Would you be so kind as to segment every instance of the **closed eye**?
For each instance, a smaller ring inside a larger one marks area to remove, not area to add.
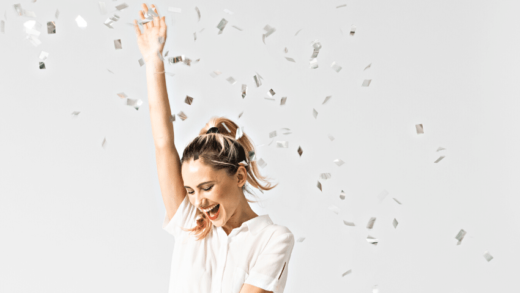
[[[201,190],[207,191],[212,190],[210,189],[214,186],[210,186],[209,188],[205,189],[204,188]],[[188,192],[188,194],[192,194],[195,192]]]

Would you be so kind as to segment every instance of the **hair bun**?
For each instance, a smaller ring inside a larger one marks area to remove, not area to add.
[[[206,134],[211,133],[220,133],[217,127],[212,127],[208,129],[206,133]]]

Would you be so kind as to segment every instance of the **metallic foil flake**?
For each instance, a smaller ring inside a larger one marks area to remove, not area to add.
[[[104,15],[107,13],[106,7],[106,3],[104,2],[100,2],[102,1],[98,2],[100,10],[100,12],[103,16]]]
[[[282,97],[280,103],[280,105],[285,105],[287,98],[288,97]]]
[[[400,203],[396,198],[393,198],[394,200],[395,201],[399,204],[401,205],[401,201]]]
[[[195,7],[196,13],[197,11],[198,21],[200,21],[201,15],[200,11],[198,7]]]
[[[375,238],[369,235],[368,235],[366,239],[368,243],[375,245],[379,244],[378,243],[378,239]]]
[[[313,116],[316,120],[318,113],[314,108],[313,110]]]
[[[116,9],[120,11],[121,11],[129,7],[126,3],[122,3],[122,4],[115,6]]]
[[[222,73],[223,72],[221,72],[217,70],[216,70],[212,72],[211,71],[210,76],[212,76],[214,78]]]
[[[320,178],[321,178],[325,180],[329,179],[331,178],[331,174],[329,173],[322,173],[320,174]]]
[[[107,142],[106,137],[105,137],[102,143],[102,148],[105,149],[107,148]]]
[[[276,131],[273,131],[269,133],[269,138],[272,138],[276,136],[277,135]]]
[[[416,124],[415,127],[416,125],[416,130],[417,134],[424,134],[424,132],[423,125],[421,124]]]
[[[371,67],[371,63],[367,66],[366,66],[364,70],[365,70]]]
[[[317,186],[320,190],[321,192],[322,190],[322,186],[320,182],[318,180],[317,182]]]
[[[457,245],[460,245],[461,243],[461,242],[466,234],[466,230],[465,232],[463,229],[461,229],[458,234],[457,234],[455,238],[458,240]]]
[[[447,150],[445,148],[441,147],[440,146],[437,150],[437,152],[443,150]]]
[[[170,122],[175,122],[175,115],[171,115],[170,120]]]
[[[445,156],[441,156],[433,163],[437,163],[442,160]]]
[[[262,168],[266,167],[267,163],[266,165],[266,162],[261,158],[255,162]]]
[[[368,222],[367,225],[366,229],[367,228],[368,229],[372,229],[375,222],[376,221],[376,217],[371,217]]]
[[[493,255],[492,257],[491,254],[487,251],[486,251],[483,256],[484,256],[484,257],[488,262],[492,260],[493,259]]]
[[[299,237],[297,240],[297,242],[303,242],[305,239],[305,237]]]
[[[354,36],[356,30],[356,26],[352,26],[350,31],[350,35],[353,36]]]
[[[217,26],[217,27],[219,30],[219,35],[222,32],[228,22],[227,20],[223,18],[219,23]]]
[[[362,86],[367,87],[370,85],[371,81],[372,80],[364,80]]]
[[[297,34],[303,29],[298,30],[295,34],[296,37],[297,35]]]
[[[348,226],[355,226],[355,223],[353,222],[348,222],[344,220],[343,219],[344,224]]]
[[[242,29],[234,25],[232,27],[236,28],[237,30],[242,31]]]
[[[351,269],[342,274],[342,277],[344,277],[344,276],[349,274],[353,271]]]
[[[346,4],[341,4],[343,5],[338,5],[336,8],[346,7],[348,5]]]
[[[127,101],[127,105],[134,107],[137,110],[139,110],[139,108],[143,103],[143,101],[139,99],[135,100],[128,98]]]
[[[193,97],[191,97],[187,95],[184,102],[189,105],[191,105],[193,101]]]
[[[241,89],[242,93],[242,98],[246,98],[245,97],[247,93],[247,86],[246,84],[242,84],[242,91]]]
[[[328,137],[332,142],[335,138],[331,135],[329,133]]]
[[[78,27],[83,27],[81,28],[87,27],[87,22],[79,15],[75,18],[76,24],[77,22]]]
[[[277,141],[277,147],[280,148],[288,148],[288,141]]]
[[[122,46],[121,39],[118,39],[114,40],[114,45],[116,50],[118,49],[122,49]]]
[[[251,162],[256,160],[255,153],[254,151],[249,151],[248,153],[249,161],[251,161]]]
[[[242,111],[238,116],[239,120],[240,119],[243,113]]]
[[[244,126],[240,126],[242,127],[237,128],[235,139],[235,140],[239,140],[243,135]]]
[[[188,118],[186,114],[182,111],[181,111],[176,115],[180,117],[178,118],[181,118],[182,121],[186,120]]]
[[[47,30],[48,34],[55,34],[56,32],[56,26],[54,21],[51,21],[47,22]]]
[[[393,221],[393,225],[395,229],[398,225],[398,222],[394,217]]]
[[[234,85],[236,82],[236,80],[232,77],[231,76],[226,79],[231,85]]]
[[[300,145],[297,151],[300,156],[300,158],[303,152],[302,148],[301,147]]]
[[[168,60],[170,64],[172,64],[184,62],[184,55],[180,55],[180,56],[173,57],[169,57]]]
[[[322,101],[322,105],[327,103],[330,99],[332,96],[327,96],[323,102]]]
[[[332,162],[336,163],[339,167],[340,166],[345,163],[340,159],[336,159]]]
[[[268,91],[268,95],[272,97],[276,94],[275,93],[273,89],[271,89]]]
[[[57,11],[56,9],[55,18],[58,19],[60,13],[58,9]]]
[[[266,38],[267,37],[269,36],[277,30],[275,28],[268,25],[267,24],[264,28],[264,30],[267,32],[264,34]]]
[[[231,132],[230,130],[224,122],[221,123],[228,133],[232,133]]]
[[[309,68],[312,69],[317,69],[319,66],[316,58],[315,58],[311,60],[310,60],[309,64]]]
[[[39,68],[42,69],[46,69],[44,62],[39,62]]]
[[[346,196],[345,192],[342,190],[341,191],[340,195],[339,195],[341,200],[344,200]]]
[[[39,60],[40,59],[43,61],[47,59],[49,55],[50,54],[44,51],[42,51],[39,56]]]
[[[143,59],[142,58],[138,60],[140,66],[143,66],[145,63]]]
[[[117,94],[120,98],[127,98],[127,95],[125,93],[122,92]]]
[[[339,72],[342,68],[341,66],[337,65],[335,61],[331,64],[331,67],[337,72]]]
[[[274,98],[264,97],[264,98],[268,100],[275,101],[275,99]]]
[[[295,62],[295,60],[294,59],[289,57],[285,57],[285,59],[291,62]]]
[[[71,113],[71,114],[73,118],[77,118],[80,113],[79,111],[75,111]]]
[[[256,74],[255,76],[254,74],[253,78],[255,82],[257,87],[260,87],[262,85],[261,81]]]

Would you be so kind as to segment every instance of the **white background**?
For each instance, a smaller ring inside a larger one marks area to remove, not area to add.
[[[287,226],[301,242],[295,243],[285,292],[370,292],[377,287],[380,293],[423,292],[495,292],[516,290],[520,242],[519,187],[520,25],[518,1],[279,1],[156,1],[154,2],[169,24],[165,51],[169,57],[183,55],[200,63],[166,65],[168,93],[173,114],[183,111],[189,118],[174,121],[175,142],[180,152],[212,116],[225,116],[237,122],[258,146],[256,155],[268,164],[261,171],[280,186],[260,196],[263,203],[251,205],[257,214],[269,214],[275,223]],[[101,14],[97,1],[8,0],[0,3],[0,19],[5,21],[5,33],[0,33],[0,292],[34,293],[49,292],[167,292],[174,238],[161,229],[165,212],[159,188],[148,106],[145,66],[139,67],[140,54],[132,25],[142,1],[107,1],[107,14]],[[23,23],[32,19],[41,24],[40,46],[33,46],[26,37]],[[321,43],[317,69],[308,68],[314,39]],[[116,94],[121,93],[144,102],[138,112]],[[269,132],[286,127],[293,133],[276,137],[270,146]],[[36,18],[15,15],[14,3],[36,14]],[[111,30],[102,23],[115,14],[121,17]],[[38,68],[41,50],[50,53],[43,70]],[[47,21],[56,21],[56,34],[47,34]],[[277,30],[261,42],[266,24]],[[80,14],[89,26],[80,29],[74,20]],[[463,228],[467,233],[460,246],[454,236]],[[221,35],[216,27],[223,17],[229,22]],[[258,72],[263,78],[263,85],[257,88],[252,78]],[[380,239],[377,247],[366,242],[367,235]],[[378,217],[372,230],[365,228],[370,217]],[[248,84],[248,96],[241,98],[241,84]],[[289,148],[276,148],[276,141],[288,141]],[[265,99],[270,88],[276,92],[274,101]],[[121,39],[123,50],[114,49],[114,39]],[[124,2],[130,6],[121,12],[113,8]],[[339,73],[330,68],[333,61],[343,67]],[[423,124],[425,134],[417,134],[415,124]],[[192,106],[184,103],[186,94],[194,98]],[[363,79],[373,79],[369,87],[361,87]],[[208,74],[216,69],[224,73],[214,78]],[[489,263],[483,256],[486,250],[494,257]],[[320,173],[331,173],[331,179],[321,180]],[[180,13],[168,12],[168,7],[182,8]],[[238,81],[233,85],[225,81],[230,75]],[[389,194],[383,201],[377,198],[384,190]],[[341,209],[338,215],[328,208],[333,205]],[[355,36],[348,34],[352,25],[356,26]],[[279,100],[286,95],[288,101],[282,107]],[[355,227],[346,226],[343,221],[355,222]],[[81,111],[77,118],[72,118],[72,111]],[[395,229],[392,224],[394,217],[400,223]],[[346,162],[338,167],[334,159]],[[195,7],[201,10],[199,22]],[[343,189],[346,199],[338,197]],[[321,104],[331,94],[329,102]]]

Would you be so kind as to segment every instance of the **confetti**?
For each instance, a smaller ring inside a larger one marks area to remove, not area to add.
[[[340,210],[337,206],[332,205],[331,207],[330,205],[328,209],[334,212],[334,213],[339,214]]]
[[[106,149],[107,145],[106,137],[105,137],[102,143],[102,148],[105,149]]]
[[[351,273],[353,271],[351,269],[342,274],[342,278],[343,277],[346,275]]]
[[[339,72],[342,68],[342,67],[336,64],[335,61],[331,64],[331,67],[337,72]]]
[[[168,58],[169,63],[172,64],[183,62],[184,62],[184,55],[179,55],[181,56],[172,57]]]
[[[348,221],[343,220],[344,224],[348,226],[355,226],[355,223],[351,222],[346,222]]]
[[[288,97],[282,97],[280,103],[280,105],[285,105],[287,98]]]
[[[241,117],[243,113],[242,111],[238,116],[238,118],[242,118]]]
[[[277,141],[277,147],[280,148],[288,148],[288,141]]]
[[[364,80],[362,86],[368,87],[371,82],[371,80]]]
[[[284,131],[283,132],[282,134],[286,135],[284,134],[290,134],[291,133],[289,128],[284,128],[280,129]]]
[[[366,241],[367,239],[367,242],[371,244],[376,245],[378,244],[378,239],[375,238],[369,235],[368,234]]]
[[[347,5],[348,4],[343,4],[336,7],[337,8],[346,7]]]
[[[394,228],[396,228],[398,224],[398,221],[394,218],[393,220],[393,224]]]
[[[71,113],[71,114],[73,118],[77,118],[80,113],[79,111],[75,111]]]
[[[87,27],[87,22],[79,15],[78,15],[75,20],[78,26],[79,27],[83,27],[81,28]]]
[[[266,167],[267,164],[265,162],[261,157],[257,162],[258,165],[262,168]]]
[[[331,135],[329,133],[328,137],[332,142],[335,138]]]
[[[139,108],[143,103],[143,101],[139,99],[138,100],[134,100],[129,98],[127,100],[127,105],[134,107],[137,110],[139,110]]]
[[[299,242],[303,242],[305,239],[305,237],[300,237],[296,240]]]
[[[291,62],[295,62],[295,60],[294,59],[289,57],[285,57],[285,59]]]
[[[288,51],[287,47],[285,47],[284,52],[287,53],[288,53]]]
[[[351,28],[350,33],[351,36],[354,36],[356,29],[357,28],[353,25]]]
[[[421,124],[416,124],[415,127],[416,125],[416,130],[417,134],[424,134],[423,125]]]
[[[114,40],[114,45],[116,50],[118,49],[122,49],[122,46],[121,39],[116,39],[118,40]]]
[[[187,95],[184,102],[189,105],[191,105],[193,101],[193,97],[191,97]]]
[[[22,16],[23,12],[23,9],[21,8],[21,4],[15,4],[14,7],[15,11],[17,12],[18,16]]]
[[[447,150],[445,148],[441,147],[440,146],[437,150],[437,152],[443,150]]]
[[[217,28],[219,29],[219,33],[220,35],[228,22],[227,20],[223,18],[219,23],[217,26]]]
[[[275,99],[274,98],[264,97],[264,98],[268,100],[275,101]]]
[[[298,30],[295,34],[296,37],[297,35],[297,34],[303,29]]]
[[[145,63],[143,59],[142,58],[138,60],[138,61],[141,67],[142,66],[145,64]]]
[[[318,180],[317,182],[317,186],[320,190],[321,192],[322,190],[322,186],[320,182]]]
[[[232,27],[236,28],[237,30],[242,31],[242,29],[234,25]]]
[[[39,68],[42,69],[46,69],[44,62],[39,62]]]
[[[255,159],[255,152],[253,151],[249,151],[248,153],[249,161],[254,161]]]
[[[486,251],[483,256],[484,256],[484,257],[488,262],[492,260],[493,258],[490,253]]]
[[[267,37],[276,31],[276,29],[268,25],[267,24],[264,28],[264,30],[267,32],[263,35],[266,37]]]
[[[396,198],[393,198],[394,200],[395,201],[399,204],[401,205],[401,201],[400,203]]]
[[[221,74],[223,72],[221,72],[217,70],[214,71],[209,74],[213,77],[215,77]]]
[[[313,115],[316,120],[318,113],[314,108],[313,110]]]
[[[272,97],[276,94],[275,93],[273,89],[271,89],[268,91],[268,95]]]
[[[125,93],[122,92],[117,94],[120,98],[127,98],[127,95]]]
[[[242,84],[242,98],[246,98],[245,97],[247,93],[247,86],[246,84]]]
[[[255,82],[257,87],[260,87],[262,85],[261,80],[256,76],[258,75],[254,75],[253,78]]]
[[[239,140],[243,135],[244,126],[240,126],[242,127],[237,128],[235,139],[235,140]]]
[[[461,242],[466,234],[466,230],[465,232],[463,229],[461,229],[458,234],[457,234],[455,238],[458,240],[457,245],[460,245],[461,243]]]
[[[102,1],[98,2],[99,4],[100,13],[103,15],[105,15],[107,12],[106,7],[106,3],[104,2],[100,2]]]
[[[341,192],[339,196],[340,196],[340,199],[344,200],[346,196],[345,192],[342,190],[341,191]]]
[[[195,9],[197,13],[198,17],[198,21],[200,21],[201,15],[200,11],[198,7],[195,7]]]
[[[44,60],[48,58],[49,55],[50,54],[44,51],[42,51],[39,56],[39,59]]]
[[[115,6],[116,9],[120,11],[124,10],[124,9],[128,8],[128,5],[126,3],[122,3],[122,4]]]
[[[173,7],[168,7],[168,11],[170,12],[181,13],[182,9],[181,8]]]
[[[175,115],[171,115],[170,120],[171,122],[175,122]]]
[[[311,59],[309,63],[310,70],[311,69],[317,69],[319,67],[318,64],[317,59],[315,58],[313,59]]]
[[[385,197],[389,194],[388,191],[384,190],[378,195],[378,198],[380,202],[384,200]]]
[[[322,105],[327,103],[330,99],[332,96],[327,96],[323,102]]]
[[[186,120],[187,118],[186,114],[183,112],[181,111],[176,115],[179,116],[179,119],[180,117],[182,121]]]
[[[59,16],[59,10],[56,10],[55,17],[57,20]]]
[[[441,156],[433,163],[437,163],[442,160],[445,156]]]
[[[301,147],[300,145],[297,151],[300,156],[300,158],[303,152],[302,148]]]
[[[236,80],[232,77],[231,76],[226,79],[231,85],[234,85],[236,82]]]
[[[336,163],[339,167],[340,166],[345,163],[340,159],[336,159],[332,162]]]
[[[113,29],[112,24],[112,23],[117,21],[119,20],[119,16],[118,15],[114,15],[114,17],[108,18],[105,22],[104,24],[108,27],[112,29]]]
[[[195,31],[193,34],[194,34],[194,41],[198,40],[197,39],[197,36]]]
[[[371,63],[367,66],[366,66],[364,70],[365,70],[371,67]]]
[[[277,135],[276,131],[273,131],[269,133],[269,138],[272,138],[276,136]]]
[[[367,225],[367,229],[372,229],[374,224],[376,220],[376,217],[371,217],[368,222]]]
[[[322,173],[320,174],[320,178],[321,178],[325,180],[329,179],[331,178],[331,174],[329,173]]]
[[[55,34],[56,32],[56,26],[54,21],[51,21],[47,22],[47,30],[48,34]]]

